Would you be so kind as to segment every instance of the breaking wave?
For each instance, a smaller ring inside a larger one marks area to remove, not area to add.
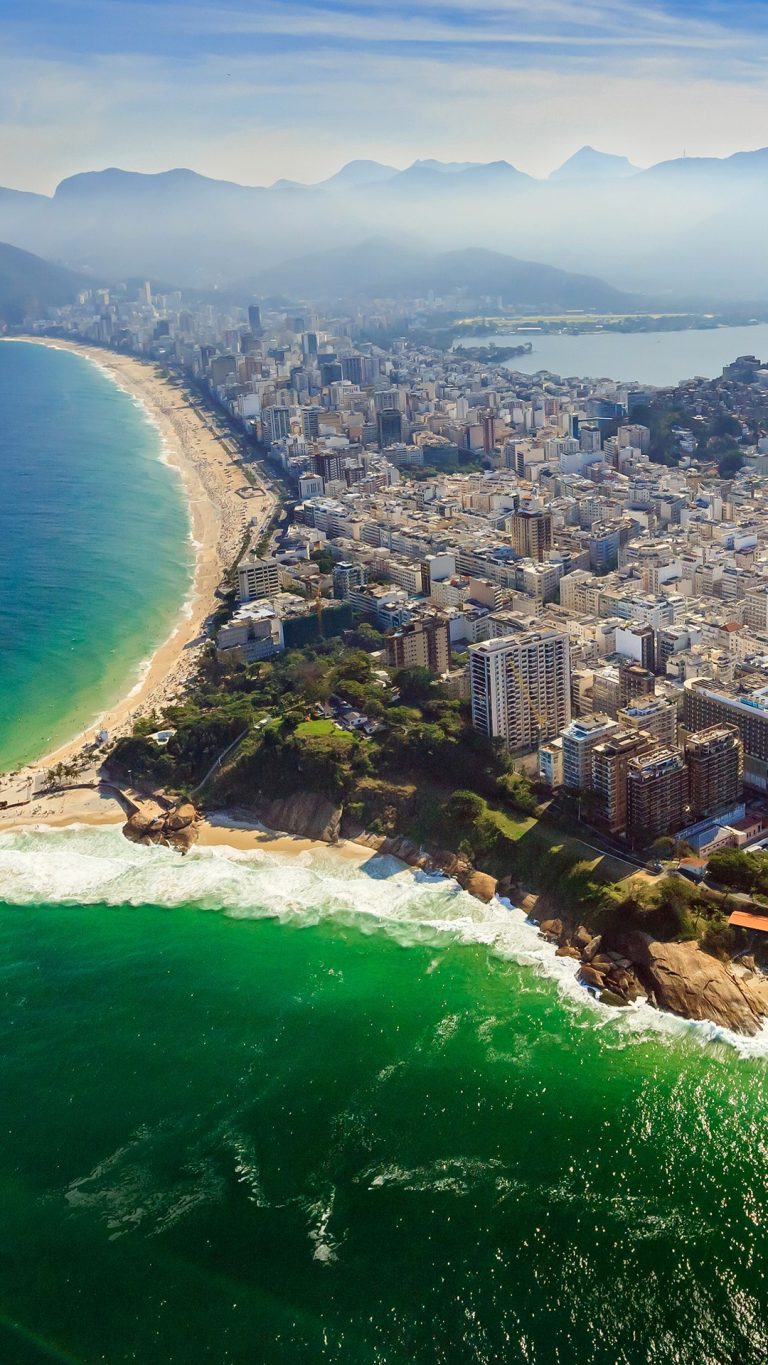
[[[225,846],[194,848],[184,859],[168,848],[131,845],[115,827],[94,828],[75,825],[65,829],[37,829],[0,835],[0,899],[9,904],[152,905],[167,909],[191,908],[220,912],[234,918],[270,918],[310,927],[327,920],[356,927],[358,933],[385,932],[404,946],[459,943],[483,946],[494,956],[526,967],[555,986],[569,1010],[572,1026],[601,1028],[607,1046],[626,1047],[655,1035],[710,1044],[727,1044],[745,1058],[768,1056],[768,1029],[748,1040],[714,1025],[678,1019],[641,1004],[619,1011],[600,1004],[579,985],[572,960],[558,957],[519,910],[501,898],[484,905],[448,878],[411,870],[392,858],[374,854],[359,864],[322,845],[295,855],[261,849],[248,852]]]

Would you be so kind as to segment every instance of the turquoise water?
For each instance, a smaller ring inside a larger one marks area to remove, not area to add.
[[[742,354],[754,354],[768,363],[768,323],[749,326],[661,333],[586,333],[575,336],[507,334],[473,338],[480,344],[516,345],[525,339],[533,342],[532,354],[513,358],[508,363],[510,367],[527,374],[546,369],[563,376],[602,377],[662,386],[673,385],[696,376],[715,378],[726,365]]]
[[[105,706],[119,699],[139,677],[141,664],[169,634],[186,595],[192,570],[186,507],[177,475],[160,460],[160,436],[141,407],[96,367],[78,355],[29,343],[0,344],[0,771],[35,758],[89,726]]]
[[[766,1259],[768,1097],[762,1042],[739,1050],[699,1028],[641,1012],[615,1014],[589,1002],[516,912],[475,902],[451,883],[426,880],[379,858],[359,871],[331,853],[291,858],[196,850],[183,860],[166,850],[136,848],[104,829],[0,837],[0,1019],[4,1141],[0,1149],[0,1358],[5,1362],[271,1363],[617,1365],[762,1365],[768,1355]]]

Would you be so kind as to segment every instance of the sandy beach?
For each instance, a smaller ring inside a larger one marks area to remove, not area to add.
[[[161,434],[164,458],[181,476],[189,506],[196,556],[192,592],[172,632],[150,660],[140,683],[94,718],[88,729],[39,759],[30,769],[45,769],[73,758],[98,729],[106,729],[112,738],[129,731],[136,716],[157,709],[179,697],[193,672],[204,638],[204,625],[216,604],[215,592],[226,572],[234,562],[250,521],[255,520],[254,539],[258,539],[275,505],[274,495],[261,485],[253,487],[245,477],[233,439],[217,431],[205,410],[188,401],[179,388],[162,378],[153,362],[59,339],[18,338],[38,344],[74,351],[100,366],[121,387],[142,403]]]
[[[104,787],[89,788],[75,788],[46,794],[24,806],[0,811],[0,834],[11,834],[34,829],[61,829],[73,826],[99,827],[110,826],[121,827],[127,818],[114,795]],[[344,839],[333,845],[263,828],[239,818],[235,819],[225,812],[212,812],[207,818],[200,821],[198,843],[200,847],[223,847],[245,852],[260,850],[284,856],[296,856],[309,852],[327,851],[361,866],[375,855],[371,849]]]

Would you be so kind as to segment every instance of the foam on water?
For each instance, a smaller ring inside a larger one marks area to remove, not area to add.
[[[656,1035],[711,1044],[727,1044],[745,1058],[768,1057],[768,1028],[749,1040],[712,1024],[678,1019],[640,1003],[620,1011],[600,1004],[579,984],[572,960],[558,957],[519,910],[501,898],[484,905],[449,879],[412,870],[392,858],[373,855],[361,866],[321,847],[293,856],[263,850],[243,851],[224,846],[194,849],[183,858],[168,848],[131,845],[115,827],[93,828],[74,825],[66,829],[41,829],[0,835],[0,896],[8,904],[154,905],[169,909],[187,906],[221,912],[235,918],[271,918],[310,926],[329,918],[363,932],[384,931],[403,945],[463,943],[483,946],[498,957],[514,962],[553,982],[568,1008],[572,1027],[600,1027],[607,1047],[622,1048]]]

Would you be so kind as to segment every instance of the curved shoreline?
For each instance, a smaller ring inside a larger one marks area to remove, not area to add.
[[[158,375],[154,362],[66,340],[32,337],[3,338],[6,342],[41,345],[78,354],[98,368],[141,406],[160,437],[159,456],[180,478],[188,510],[195,560],[192,583],[169,635],[147,660],[138,663],[140,675],[118,699],[108,703],[85,729],[25,766],[28,772],[72,759],[93,731],[106,728],[112,737],[128,731],[136,714],[166,705],[180,693],[193,671],[206,622],[216,604],[215,594],[224,573],[230,568],[252,516],[262,521],[271,513],[276,499],[264,488],[256,489],[246,482],[230,441],[214,432],[199,409],[185,400],[179,390]]]

